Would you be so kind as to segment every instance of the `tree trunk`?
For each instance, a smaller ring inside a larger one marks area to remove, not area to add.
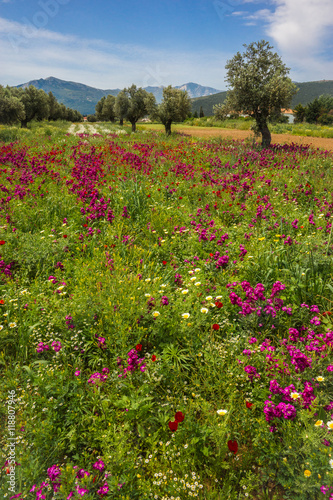
[[[123,118],[120,118],[120,126],[123,126]]]
[[[171,125],[172,121],[168,120],[165,124],[165,132],[167,136],[171,135]]]
[[[21,123],[21,127],[23,128],[27,128],[27,125],[28,121],[26,120],[22,120]]]
[[[136,122],[134,121],[131,122],[132,126],[132,132],[136,132]]]
[[[263,148],[266,148],[270,146],[271,142],[271,134],[269,129],[267,125],[267,123],[265,123],[261,125],[260,132],[262,135],[262,142],[261,144]]]

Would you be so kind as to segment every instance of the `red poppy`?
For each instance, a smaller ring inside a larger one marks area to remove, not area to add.
[[[67,235],[63,235],[63,238],[67,238]]]
[[[176,421],[173,422],[169,421],[168,425],[171,431],[173,432],[177,430],[178,428],[178,422]]]
[[[330,316],[332,313],[329,311],[327,311],[323,313],[323,316]],[[1,300],[0,303],[2,303]]]
[[[162,264],[165,265],[167,264],[167,261],[163,261]]]
[[[0,245],[4,245],[6,242],[3,240],[1,240],[0,243]]]
[[[235,453],[236,454],[238,450],[238,444],[236,440],[235,441],[229,440],[228,442],[228,446],[229,450]]]
[[[83,224],[83,227],[87,227],[87,224]]]
[[[246,402],[246,406],[247,408],[251,408],[253,404],[254,403],[251,403],[247,401]]]
[[[184,415],[181,411],[179,411],[175,413],[175,421],[179,423],[184,421],[185,416]]]
[[[156,355],[152,355],[151,361],[152,360],[154,362],[155,362],[157,358]]]
[[[150,197],[152,195],[147,195],[147,197]]]
[[[142,349],[142,344],[137,344],[136,346],[136,350],[139,351],[143,350]]]
[[[212,258],[214,254],[212,253],[209,254]]]
[[[6,302],[4,300],[0,300],[0,304],[4,304]]]
[[[217,324],[213,324],[212,326],[213,330],[217,330],[215,331],[219,330],[220,326]]]
[[[215,306],[218,308],[222,308],[223,307],[223,303],[219,302],[221,301],[216,301],[218,302],[215,302]]]

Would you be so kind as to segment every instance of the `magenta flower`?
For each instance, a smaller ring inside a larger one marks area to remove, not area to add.
[[[93,468],[97,470],[104,470],[105,466],[104,462],[100,459],[98,461],[93,464]]]

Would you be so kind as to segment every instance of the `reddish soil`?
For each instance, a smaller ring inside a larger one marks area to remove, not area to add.
[[[181,132],[196,137],[203,137],[207,138],[212,137],[216,137],[229,138],[237,140],[242,140],[247,139],[253,140],[253,132],[233,129],[208,128],[208,129],[196,127],[177,127],[177,132]],[[295,136],[287,134],[272,134],[272,144],[280,143],[279,144],[291,143],[309,145],[313,148],[321,148],[326,150],[333,151],[333,138],[306,137],[302,136]],[[260,143],[260,138],[256,140]]]

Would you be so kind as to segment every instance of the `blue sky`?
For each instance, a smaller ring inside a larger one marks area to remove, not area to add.
[[[264,2],[257,0],[124,0],[0,0],[0,85],[17,85],[31,80],[50,76],[82,83],[104,89],[122,88],[134,83],[138,86],[180,85],[190,81],[225,90],[225,63],[238,51],[244,51],[243,45],[263,39],[268,40],[290,69],[290,76],[295,81],[305,81],[333,79],[333,0],[271,0]]]

